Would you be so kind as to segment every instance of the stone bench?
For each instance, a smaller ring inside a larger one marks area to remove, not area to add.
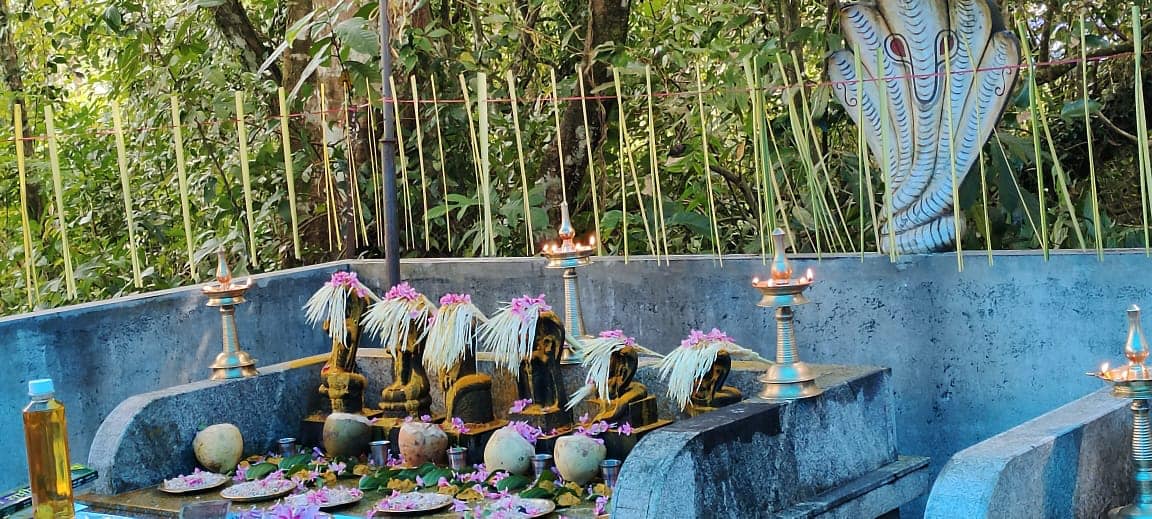
[[[1108,509],[1129,503],[1132,495],[1131,468],[1129,457],[1131,417],[1128,400],[1111,397],[1109,388],[1105,388],[963,450],[954,455],[943,469],[932,488],[925,513],[926,519],[979,518],[1050,519],[1101,517]]]

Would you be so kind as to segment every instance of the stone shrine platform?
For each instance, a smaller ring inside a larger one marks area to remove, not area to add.
[[[888,368],[813,365],[824,394],[804,401],[782,404],[750,400],[690,419],[670,409],[653,359],[642,359],[636,378],[658,397],[660,418],[678,420],[641,438],[623,466],[614,502],[616,518],[653,517],[880,517],[922,494],[928,484],[927,458],[907,458],[898,456],[894,420],[895,410]],[[190,443],[200,426],[228,421],[238,426],[244,435],[246,454],[272,451],[278,437],[299,437],[304,446],[312,445],[301,432],[306,415],[323,408],[324,398],[316,391],[325,354],[260,368],[261,376],[245,379],[197,382],[131,397],[113,411],[98,430],[88,463],[102,475],[85,500],[114,513],[125,513],[113,503],[136,503],[141,510],[170,511],[178,502],[150,488],[196,466]],[[357,361],[369,381],[366,406],[372,407],[391,377],[391,360],[383,350],[361,348]],[[748,396],[757,394],[761,385],[756,379],[766,367],[763,363],[735,362],[728,382]],[[494,408],[498,417],[506,416],[515,394],[511,379],[499,375],[493,385]],[[584,381],[578,365],[563,366],[566,387],[571,392]],[[443,397],[433,379],[433,413],[442,412]],[[581,517],[578,507],[564,511],[564,516]],[[481,357],[481,371],[491,371],[491,363]],[[575,417],[592,409],[574,409]]]

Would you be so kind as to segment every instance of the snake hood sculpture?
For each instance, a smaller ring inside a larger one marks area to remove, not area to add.
[[[1005,28],[997,6],[990,0],[877,0],[873,3],[848,4],[841,9],[840,24],[847,48],[830,53],[825,61],[835,96],[862,131],[871,153],[886,173],[890,207],[882,232],[881,249],[910,253],[940,251],[955,242],[961,220],[953,207],[953,193],[975,161],[998,121],[1011,92],[1021,59],[1019,39]]]

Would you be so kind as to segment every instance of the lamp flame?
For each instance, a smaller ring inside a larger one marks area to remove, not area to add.
[[[1109,371],[1109,367],[1110,367],[1108,362],[1105,362],[1101,364],[1100,371],[1102,375],[1107,376]]]
[[[759,284],[759,279],[758,277],[754,277],[752,281],[752,284],[755,285]]]
[[[812,268],[808,268],[806,272],[806,277],[808,281],[812,281],[814,276],[813,270]]]

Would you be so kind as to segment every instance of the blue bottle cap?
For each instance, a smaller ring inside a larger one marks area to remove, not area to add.
[[[54,385],[52,379],[39,379],[35,380],[28,381],[28,395],[33,397],[46,395],[54,393]]]

